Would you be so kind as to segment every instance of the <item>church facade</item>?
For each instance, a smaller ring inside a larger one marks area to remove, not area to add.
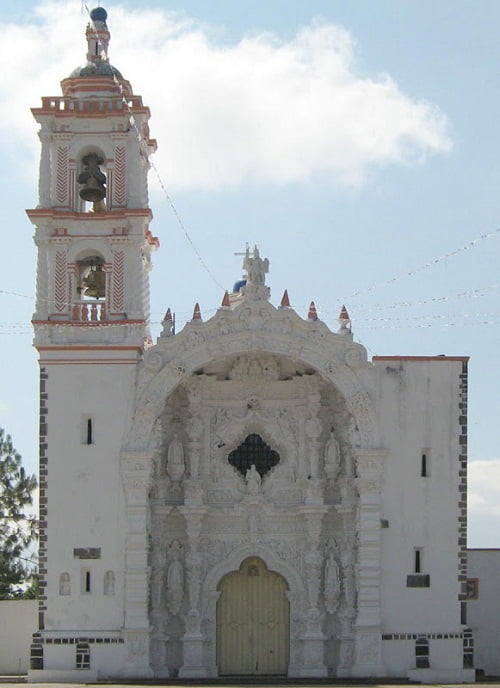
[[[39,205],[29,212],[38,252],[35,343],[40,359],[40,578],[39,627],[32,641],[30,681],[88,681],[100,678],[212,678],[232,676],[354,677],[404,677],[424,681],[473,681],[472,637],[466,619],[466,525],[467,357],[378,356],[368,361],[365,348],[354,341],[346,308],[342,308],[336,333],[318,319],[313,303],[305,319],[292,310],[286,292],[279,305],[273,305],[265,282],[270,263],[254,248],[244,256],[245,279],[226,295],[215,315],[204,323],[198,306],[182,331],[175,334],[169,310],[154,346],[149,331],[149,271],[158,240],[151,234],[147,190],[148,160],[156,145],[148,130],[149,111],[106,57],[109,35],[104,8],[95,9],[87,29],[88,61],[62,82],[62,96],[46,98],[32,111],[40,127],[41,151]]]

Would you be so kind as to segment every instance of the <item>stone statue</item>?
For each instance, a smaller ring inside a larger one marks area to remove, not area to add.
[[[185,471],[184,454],[182,442],[179,439],[177,434],[174,435],[169,445],[167,457],[167,472],[170,478],[174,481],[180,481]]]
[[[257,246],[254,246],[253,255],[251,258],[249,249],[247,246],[243,267],[247,274],[247,283],[255,285],[265,285],[265,275],[269,270],[269,259],[261,259]]]
[[[246,479],[247,487],[249,494],[257,494],[260,492],[261,484],[261,477],[256,468],[255,464],[252,464],[250,469],[247,470],[245,475]]]
[[[331,429],[330,435],[325,445],[324,460],[324,469],[326,474],[329,479],[334,480],[338,475],[340,468],[340,461],[341,457],[340,452],[340,446],[335,434],[333,426]]]
[[[175,539],[171,545],[172,559],[167,572],[167,608],[172,615],[178,614],[181,607],[184,594],[184,577],[183,568],[180,559],[181,544]]]
[[[334,548],[330,552],[325,564],[324,575],[324,598],[326,611],[333,614],[336,611],[340,594],[340,584],[339,567],[336,558]]]

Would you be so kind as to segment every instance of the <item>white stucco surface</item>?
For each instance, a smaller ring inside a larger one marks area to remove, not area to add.
[[[38,602],[34,600],[9,600],[0,602],[0,675],[8,675],[27,674],[29,665],[31,634],[36,630],[38,623]]]

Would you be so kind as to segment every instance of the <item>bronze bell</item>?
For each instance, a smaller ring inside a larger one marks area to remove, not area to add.
[[[89,273],[86,278],[83,279],[83,284],[85,296],[97,299],[105,296],[105,275],[100,264],[96,266],[92,265]]]
[[[104,187],[99,183],[95,177],[91,176],[88,179],[85,185],[80,189],[79,194],[82,199],[89,202],[96,203],[102,202],[106,195],[106,191]]]
[[[104,161],[102,157],[95,153],[90,153],[82,158],[82,161],[84,169],[78,177],[78,183],[83,185],[79,192],[80,197],[86,201],[99,204],[106,197],[106,177],[100,168]]]

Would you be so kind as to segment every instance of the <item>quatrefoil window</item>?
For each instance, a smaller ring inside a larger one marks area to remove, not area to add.
[[[228,456],[228,461],[234,467],[244,476],[249,469],[254,465],[261,478],[275,466],[279,463],[280,457],[278,453],[269,447],[258,434],[252,433],[233,451]]]

